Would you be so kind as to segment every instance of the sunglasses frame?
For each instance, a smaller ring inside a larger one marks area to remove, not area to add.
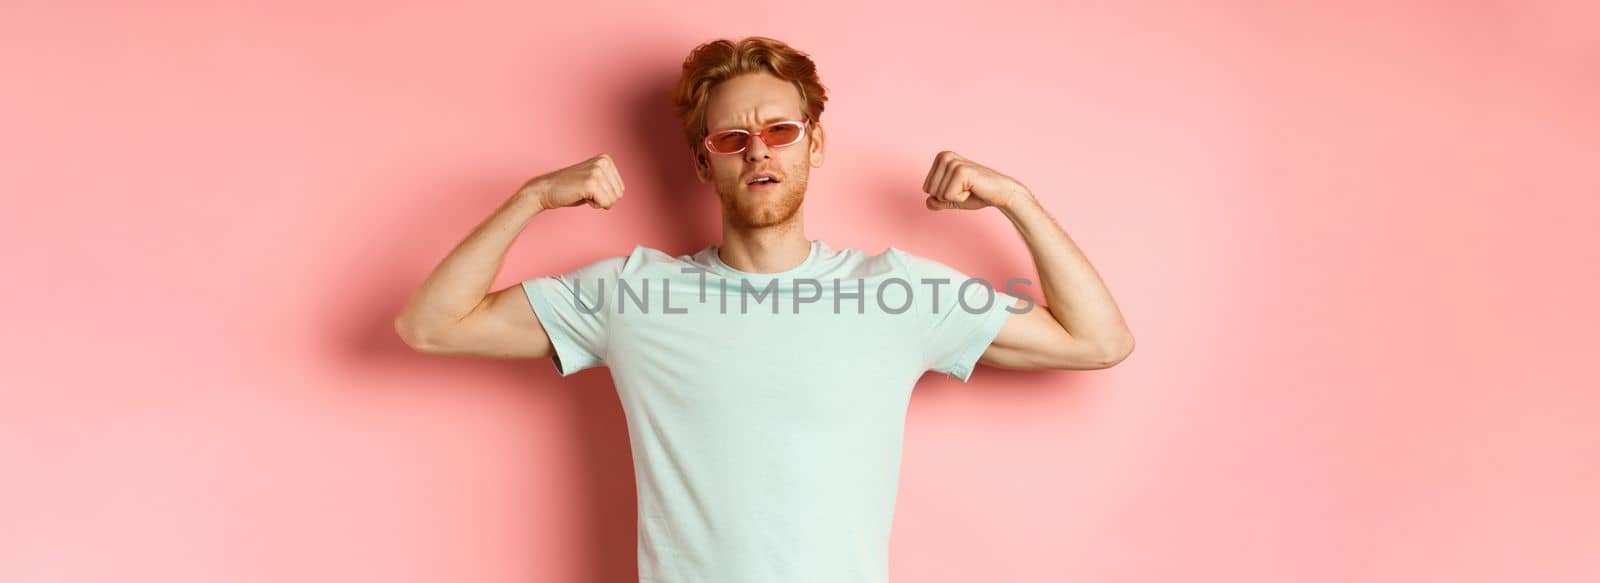
[[[810,121],[808,116],[802,116],[801,120],[788,120],[769,124],[760,130],[753,132],[740,128],[724,130],[708,135],[702,140],[707,152],[717,155],[736,155],[745,151],[753,139],[759,139],[766,143],[764,133],[774,126],[796,124],[800,126],[800,133],[793,142],[780,145],[774,145],[767,143],[768,147],[776,149],[793,145],[805,139],[809,129]],[[749,136],[745,146],[733,152],[720,152],[713,149],[711,145],[714,139],[731,133],[743,133]]]

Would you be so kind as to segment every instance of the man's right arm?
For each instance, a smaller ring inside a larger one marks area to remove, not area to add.
[[[393,323],[396,331],[407,344],[420,352],[505,358],[544,358],[553,354],[552,342],[531,307],[521,285],[513,285],[490,294],[488,290],[511,244],[533,217],[546,210],[588,203],[591,207],[608,209],[621,197],[624,186],[611,158],[604,153],[582,162],[530,180],[450,252],[425,280]]]
[[[552,343],[543,325],[532,308],[522,286],[518,283],[489,294],[466,316],[454,324],[440,329],[435,335],[412,338],[402,331],[402,339],[415,350],[432,354],[474,356],[494,358],[546,358],[554,353]],[[396,330],[402,329],[397,319]]]

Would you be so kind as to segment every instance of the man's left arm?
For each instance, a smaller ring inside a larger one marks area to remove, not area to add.
[[[924,204],[931,210],[997,208],[1013,223],[1032,255],[1046,303],[1035,304],[1030,311],[1011,314],[978,361],[985,364],[1011,369],[1099,369],[1113,366],[1127,357],[1134,348],[1134,338],[1112,296],[1087,258],[1023,183],[947,150],[937,155],[922,189],[929,194]],[[1014,305],[1018,310],[1028,306],[1025,300]]]

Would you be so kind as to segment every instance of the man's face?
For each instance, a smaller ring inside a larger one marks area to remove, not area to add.
[[[700,181],[713,181],[726,221],[740,228],[758,228],[782,224],[796,216],[804,199],[810,168],[822,166],[823,136],[820,124],[811,124],[800,141],[776,150],[753,136],[745,150],[737,154],[716,154],[699,147],[696,156],[704,156],[704,161],[696,160],[696,170]],[[729,129],[741,129],[754,132],[776,121],[803,120],[804,108],[798,89],[791,83],[765,73],[755,73],[728,79],[716,85],[709,96],[706,116],[708,133]],[[764,172],[775,173],[780,183],[754,188],[747,182],[755,175]]]

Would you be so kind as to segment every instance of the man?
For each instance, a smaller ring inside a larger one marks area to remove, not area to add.
[[[607,365],[626,413],[638,481],[640,581],[663,583],[887,582],[889,533],[897,486],[904,416],[912,386],[929,369],[967,381],[976,362],[1013,369],[1098,369],[1114,365],[1130,354],[1134,341],[1113,300],[1090,264],[1022,183],[952,152],[938,153],[922,186],[928,210],[995,208],[1014,224],[1034,258],[1046,302],[1037,304],[1007,284],[1003,292],[936,261],[890,247],[878,254],[831,247],[804,234],[802,207],[810,169],[822,166],[826,136],[820,120],[826,95],[808,56],[770,38],[701,44],[687,58],[674,96],[700,181],[712,183],[722,205],[722,240],[691,255],[675,256],[643,245],[558,276],[536,277],[488,294],[508,246],[534,217],[546,211],[580,205],[609,209],[622,198],[625,185],[611,157],[604,154],[530,180],[442,261],[396,320],[396,329],[410,346],[427,353],[552,359],[560,376]]]

